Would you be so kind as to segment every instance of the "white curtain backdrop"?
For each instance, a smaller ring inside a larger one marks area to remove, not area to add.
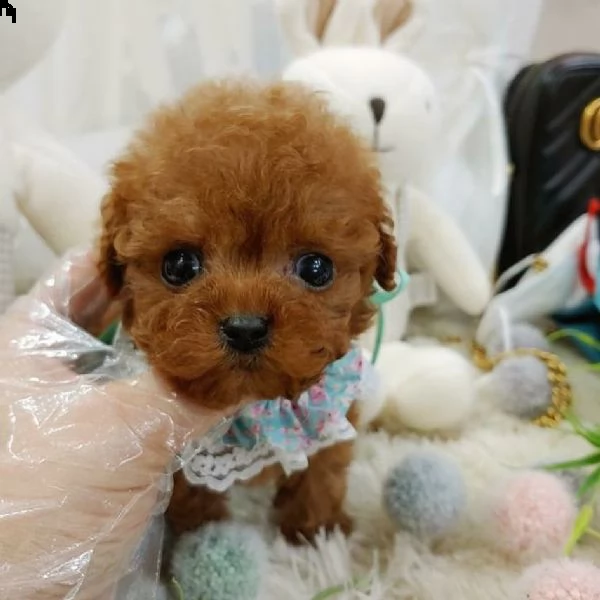
[[[271,76],[276,74],[285,59],[274,12],[270,0],[70,0],[68,15],[61,35],[44,60],[10,91],[10,97],[47,129],[60,136],[108,129],[135,124],[148,109],[182,91],[201,78],[243,73]]]
[[[503,117],[502,97],[506,85],[515,72],[527,61],[543,2],[539,0],[415,0],[422,8],[424,25],[421,33],[405,51],[431,75],[438,89],[442,105],[443,127],[439,144],[443,148],[441,164],[437,164],[435,177],[429,179],[429,190],[437,204],[456,220],[488,272],[492,275],[499,246],[503,235],[507,193],[508,168]]]
[[[268,77],[276,76],[289,57],[278,27],[273,0],[70,0],[70,9],[61,35],[43,62],[10,91],[11,98],[48,130],[62,136],[134,125],[148,109],[180,92],[203,77],[245,73]],[[430,0],[436,18],[430,21],[430,37],[446,38],[454,47],[461,41],[467,49],[473,41],[473,35],[481,35],[485,46],[489,48],[489,34],[493,31],[494,45],[502,50],[499,54],[482,56],[482,60],[494,60],[493,68],[498,72],[511,68],[528,52],[542,0]],[[461,23],[451,19],[458,14],[470,14],[469,20]],[[425,51],[420,58],[428,60]],[[442,65],[438,59],[431,64]]]
[[[8,97],[40,125],[58,138],[93,168],[106,173],[106,163],[122,149],[134,127],[152,107],[177,95],[202,78],[242,74],[275,79],[292,56],[279,25],[276,0],[64,0],[68,3],[63,30],[43,61],[9,91]],[[503,230],[506,196],[506,159],[500,101],[501,90],[512,75],[528,58],[543,0],[412,0],[424,24],[405,51],[429,72],[440,91],[444,112],[445,126],[440,143],[446,157],[429,183],[431,194],[440,207],[454,217],[491,274]],[[52,0],[30,0],[41,4]]]

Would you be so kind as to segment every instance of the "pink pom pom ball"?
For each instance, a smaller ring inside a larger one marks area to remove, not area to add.
[[[493,507],[493,538],[500,549],[513,558],[525,560],[535,560],[559,556],[570,535],[577,513],[576,501],[568,487],[562,480],[551,474],[543,472],[527,472],[516,476],[507,482]]]
[[[589,563],[564,559],[562,560],[549,560],[529,568],[523,575],[519,584],[520,592],[517,600],[600,600],[600,569]]]

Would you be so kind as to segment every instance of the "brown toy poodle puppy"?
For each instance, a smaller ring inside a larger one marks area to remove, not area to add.
[[[341,120],[329,113],[320,97],[293,84],[214,83],[200,85],[178,102],[156,112],[113,167],[111,191],[103,202],[100,270],[122,305],[122,324],[149,363],[187,397],[208,407],[221,407],[259,399],[286,397],[292,401],[320,378],[326,366],[347,353],[353,340],[370,326],[375,309],[369,300],[375,281],[386,290],[394,288],[396,254],[393,226],[380,191],[379,177],[370,152]],[[329,446],[311,457],[307,470],[286,477],[281,469],[270,469],[279,482],[274,506],[281,530],[290,541],[312,540],[319,529],[351,528],[342,506],[346,490],[346,471],[352,455],[351,441]],[[194,528],[207,521],[226,517],[225,496],[202,487],[192,487],[179,473],[167,517],[177,532]]]

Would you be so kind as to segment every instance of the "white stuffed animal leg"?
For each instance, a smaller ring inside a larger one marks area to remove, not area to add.
[[[365,407],[366,415],[373,415],[369,420],[381,423],[384,428],[393,431],[408,427],[421,431],[446,430],[458,427],[470,414],[475,397],[475,383],[478,373],[477,369],[465,358],[457,352],[441,346],[416,346],[403,342],[391,342],[382,346],[377,362],[376,367],[381,376],[382,389],[378,397],[373,399],[370,406]]]

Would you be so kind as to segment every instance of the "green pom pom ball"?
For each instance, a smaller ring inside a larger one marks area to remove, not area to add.
[[[258,598],[267,559],[267,551],[265,543],[255,530],[242,524],[228,522],[209,524],[196,531],[185,534],[178,539],[173,549],[171,560],[171,571],[175,584],[180,589],[184,600],[252,600]]]

